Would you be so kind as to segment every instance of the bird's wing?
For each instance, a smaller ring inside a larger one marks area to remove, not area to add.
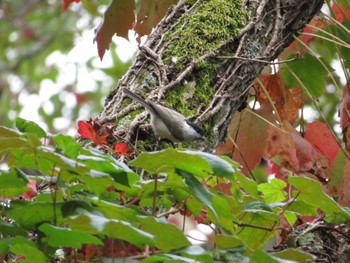
[[[177,112],[166,107],[153,103],[149,103],[150,106],[152,106],[154,110],[157,114],[163,121],[166,126],[169,130],[172,135],[178,140],[181,141],[184,139],[184,135],[182,130],[181,127],[183,121],[184,123],[186,119],[184,116]],[[177,122],[174,121],[174,118],[177,118]]]

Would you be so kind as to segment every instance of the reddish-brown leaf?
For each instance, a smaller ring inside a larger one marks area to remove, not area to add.
[[[271,103],[269,97],[273,103],[282,121],[286,120],[292,124],[298,119],[299,115],[299,110],[305,102],[301,88],[289,89],[285,86],[280,74],[263,74],[259,76],[261,83],[268,93],[267,95],[259,83],[255,85],[257,92],[257,100],[263,105],[270,105]]]
[[[71,3],[76,2],[74,3],[78,3],[81,1],[79,0],[63,0],[63,12],[65,12],[67,10]]]
[[[236,113],[231,122],[228,132],[230,138],[228,138],[225,144],[220,145],[217,149],[217,153],[222,154],[222,153],[231,154],[232,159],[240,163],[243,167],[242,171],[247,174],[255,168],[257,164],[259,164],[262,156],[266,148],[268,123],[262,119],[265,118],[270,120],[273,118],[271,113],[263,108],[256,111],[256,114],[261,115],[263,118],[260,118],[247,110],[245,110],[240,113]],[[236,149],[232,141],[234,140],[239,149]]]
[[[320,153],[328,158],[331,167],[332,167],[340,149],[339,145],[326,124],[318,121],[314,121],[313,123],[308,123],[306,127],[305,137],[304,138],[314,146]]]
[[[98,52],[100,59],[102,60],[106,50],[109,50],[109,46],[112,39],[113,35],[117,35],[123,37],[127,39],[128,35],[128,30],[132,28],[135,18],[134,14],[135,4],[135,0],[123,0],[125,1],[117,0],[112,0],[105,13],[103,21],[98,27],[95,31],[95,41],[97,42]]]
[[[313,172],[321,167],[326,169],[328,164],[326,158],[316,151],[312,144],[300,136],[300,135],[286,120],[283,124],[283,130],[270,126],[268,134],[269,134],[267,152],[266,159],[270,159],[274,157],[279,157],[281,166],[291,170],[297,173],[302,172]]]
[[[152,28],[156,26],[159,21],[163,18],[166,13],[167,9],[176,1],[170,0],[155,0],[151,1],[145,0],[141,0],[140,3],[139,10],[137,14],[137,19],[134,28],[135,31],[138,35],[138,41],[140,44],[140,38],[145,35],[147,35],[151,32]]]

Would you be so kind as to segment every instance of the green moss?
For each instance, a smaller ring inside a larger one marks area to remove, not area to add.
[[[175,30],[167,35],[166,38],[171,39],[173,38],[172,34],[174,34],[174,40],[171,41],[168,49],[164,54],[164,61],[177,61],[176,66],[180,70],[186,67],[187,64],[192,60],[198,58],[203,55],[217,49],[220,45],[238,35],[239,32],[242,27],[246,17],[246,13],[240,9],[241,1],[233,0],[210,0],[206,1],[197,1],[193,3],[195,11],[182,17],[180,22]],[[195,1],[187,1],[187,3],[191,3]]]

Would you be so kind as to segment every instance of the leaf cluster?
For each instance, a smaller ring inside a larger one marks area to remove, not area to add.
[[[0,195],[2,199],[0,230],[2,238],[0,242],[0,255],[4,258],[20,256],[23,262],[46,262],[50,259],[60,260],[71,256],[71,251],[78,251],[87,246],[99,248],[106,244],[106,240],[112,239],[135,248],[138,252],[133,254],[127,251],[124,257],[139,255],[148,247],[154,252],[147,256],[141,256],[144,262],[210,262],[245,261],[264,262],[271,261],[282,262],[285,257],[291,260],[300,258],[304,261],[312,259],[311,255],[291,249],[286,250],[284,254],[268,254],[261,249],[268,241],[281,231],[281,221],[284,217],[292,227],[298,216],[315,216],[322,211],[327,222],[340,223],[348,223],[350,215],[327,195],[322,192],[321,185],[316,181],[302,177],[289,177],[288,182],[294,187],[290,196],[285,190],[285,182],[277,179],[261,184],[247,178],[240,172],[238,164],[228,159],[196,151],[170,149],[162,151],[141,154],[128,164],[141,172],[136,173],[123,163],[118,161],[112,156],[94,148],[82,148],[72,137],[60,135],[49,135],[33,122],[17,119],[17,130],[0,127],[0,155],[4,162],[0,171]],[[186,218],[201,218],[201,222],[212,227],[214,243],[204,242],[210,249],[192,245],[182,230],[167,221],[171,213],[187,211]],[[30,199],[26,194],[30,190],[28,182],[35,181],[37,186]],[[92,260],[85,255],[85,260]]]

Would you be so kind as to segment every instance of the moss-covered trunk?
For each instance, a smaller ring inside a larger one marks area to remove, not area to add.
[[[125,98],[120,88],[125,87],[136,92],[145,98],[157,100],[163,104],[180,112],[184,115],[190,117],[205,128],[207,140],[194,142],[191,147],[203,150],[210,151],[221,141],[225,139],[227,129],[232,115],[246,100],[247,91],[265,64],[256,60],[273,61],[293,40],[293,36],[309,22],[320,9],[324,1],[319,0],[263,0],[259,1],[217,0],[189,0],[181,1],[168,12],[144,45],[140,47],[140,51],[133,65],[106,99],[105,105],[100,117],[102,122],[118,122],[117,136],[127,141],[133,141],[137,135],[139,141],[146,141],[145,146],[154,140],[151,130],[144,125],[146,116],[140,105],[133,103]]]

